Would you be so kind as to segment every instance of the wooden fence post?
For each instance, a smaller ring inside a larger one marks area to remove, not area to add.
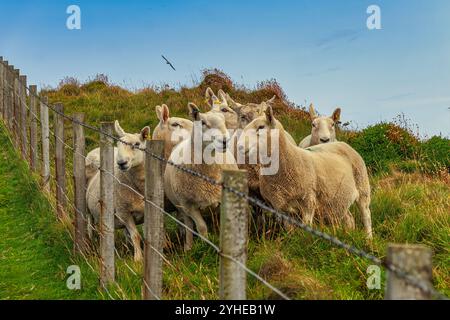
[[[30,159],[31,167],[34,172],[38,172],[39,168],[38,153],[38,130],[37,100],[38,102],[37,95],[37,85],[31,85],[30,88],[30,151]]]
[[[74,221],[75,232],[74,239],[74,252],[86,252],[88,247],[87,226],[86,186],[85,155],[85,140],[84,127],[76,122],[73,122],[73,141],[74,145],[73,160],[74,195],[75,218]],[[74,114],[73,117],[75,121],[82,123],[85,119],[84,114]]]
[[[145,241],[144,250],[144,269],[143,298],[146,300],[156,300],[161,298],[162,292],[163,260],[161,254],[162,253],[165,239],[164,222],[164,217],[162,211],[146,201],[145,204],[144,227],[144,237]],[[145,170],[145,199],[153,203],[160,208],[164,208],[163,166],[163,162],[153,157],[150,153],[164,157],[164,141],[152,140],[146,142],[146,147]]]
[[[220,284],[219,293],[220,300],[246,300],[246,271],[237,263],[226,256],[228,256],[245,265],[247,260],[248,226],[249,212],[247,200],[224,188],[223,187],[220,220],[220,251],[221,249],[219,280]],[[225,185],[245,194],[248,194],[247,175],[246,170],[224,170],[222,174],[222,180]]]
[[[4,88],[4,66],[3,57],[0,57],[0,116],[3,120],[4,118]]]
[[[3,61],[3,72],[2,70],[3,76],[2,75],[3,83],[3,117],[5,125],[7,125],[8,121],[8,87],[9,85],[8,80],[8,76],[9,70],[8,61]]]
[[[48,97],[41,97],[40,112],[41,125],[42,161],[42,168],[41,172],[42,178],[42,184],[43,188],[46,192],[50,192],[50,166],[49,147],[50,143],[49,142],[49,122],[48,101]]]
[[[14,66],[10,66],[9,71],[8,69],[9,87],[8,104],[9,114],[8,125],[10,132],[12,141],[15,143],[14,128],[14,114],[15,92],[15,71]]]
[[[19,106],[19,126],[20,128],[18,132],[20,133],[21,148],[22,158],[26,161],[28,161],[28,120],[27,97],[27,78],[24,74],[19,77],[20,92],[19,101],[20,101]]]
[[[432,283],[432,250],[428,247],[421,245],[399,244],[392,244],[388,246],[387,261],[418,280],[431,287]],[[427,293],[416,287],[408,283],[404,280],[388,270],[387,275],[387,281],[385,299],[390,300],[426,300],[431,299],[431,296]]]
[[[115,250],[114,235],[114,219],[115,221],[114,210],[115,203],[114,194],[114,187],[115,183],[113,175],[114,173],[114,158],[113,139],[104,134],[100,134],[100,158],[101,162],[100,171],[100,187],[101,191],[100,198],[100,242],[101,264],[101,271],[100,278],[101,286],[104,288],[115,281],[115,258],[114,254]],[[113,134],[114,123],[110,122],[101,122],[101,131],[109,135]]]
[[[15,144],[15,148],[18,149],[20,148],[20,140],[19,119],[19,110],[20,100],[19,102],[20,94],[20,70],[15,68],[14,73],[14,90],[13,95],[14,93],[13,122],[13,133]]]
[[[13,83],[12,80],[12,75],[11,66],[7,65],[5,76],[6,82],[6,96],[5,100],[6,104],[6,112],[5,110],[6,116],[6,124],[11,134],[11,112],[12,106],[11,108],[12,90]]]
[[[56,184],[57,214],[59,218],[63,218],[65,214],[65,210],[67,202],[65,197],[66,191],[65,163],[65,148],[64,143],[65,139],[64,130],[64,118],[61,114],[63,115],[64,109],[62,104],[59,103],[54,106],[55,112],[54,116],[55,144],[55,162]]]

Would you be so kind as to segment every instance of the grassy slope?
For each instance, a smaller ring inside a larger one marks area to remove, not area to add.
[[[97,298],[99,295],[94,285],[79,291],[71,291],[66,288],[66,268],[72,264],[70,251],[71,241],[63,226],[56,220],[49,202],[42,194],[33,179],[29,174],[28,168],[23,162],[18,161],[18,157],[5,134],[4,128],[0,125],[0,186],[0,299],[60,299]],[[83,275],[90,273],[82,264]]]
[[[448,245],[449,237],[450,186],[437,178],[429,178],[416,174],[396,174],[371,178],[373,197],[371,208],[374,222],[375,239],[371,248],[365,243],[363,233],[358,230],[348,234],[337,231],[337,235],[343,240],[365,249],[380,257],[385,255],[387,244],[391,242],[404,243],[423,243],[432,247],[435,251],[434,264],[435,287],[449,294],[450,274],[448,267],[450,256]],[[252,234],[249,246],[249,267],[295,298],[368,299],[380,299],[384,296],[382,290],[367,290],[366,285],[368,262],[354,257],[324,241],[319,240],[297,230],[289,234],[268,234],[264,239]],[[59,90],[47,92],[51,102],[63,101],[66,113],[82,112],[86,114],[87,122],[96,125],[104,118],[120,119],[125,130],[136,131],[149,123],[153,129],[157,122],[153,106],[164,103],[168,104],[173,115],[186,116],[186,103],[192,101],[203,107],[204,84],[193,88],[184,88],[179,91],[146,89],[136,93],[131,93],[120,88],[93,82],[80,86],[67,85]],[[216,299],[218,288],[218,258],[214,251],[201,241],[196,241],[193,250],[186,254],[180,251],[173,224],[167,219],[172,246],[165,250],[166,258],[164,273],[164,299]],[[121,257],[117,262],[117,285],[109,289],[114,298],[140,299],[141,287],[141,266],[134,264],[130,253],[124,244],[122,235],[118,233],[117,247]],[[279,102],[276,106],[277,116],[298,141],[307,134],[310,127],[302,110],[289,110]],[[240,89],[229,88],[228,92],[238,101],[253,102],[270,98],[274,92],[265,90],[247,91]],[[277,297],[249,275],[249,299]],[[93,291],[98,279],[87,269],[83,269],[83,284],[92,287],[84,289]],[[89,149],[96,147],[98,142],[97,134],[87,131]],[[98,269],[96,259],[91,257],[88,262]],[[218,232],[211,235],[213,242],[218,243]],[[70,130],[66,141],[71,144]],[[70,162],[71,154],[66,157]],[[325,228],[330,233],[336,232]]]

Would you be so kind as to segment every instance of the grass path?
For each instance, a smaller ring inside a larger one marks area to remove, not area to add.
[[[89,299],[98,298],[98,292],[95,285],[78,291],[69,290],[66,286],[66,268],[72,264],[70,250],[71,242],[67,233],[55,218],[51,207],[47,200],[40,192],[37,184],[31,176],[25,163],[19,159],[6,135],[4,127],[0,124],[0,265],[0,299]]]

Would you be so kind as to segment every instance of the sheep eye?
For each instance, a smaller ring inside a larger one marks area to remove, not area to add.
[[[173,123],[172,126],[173,127],[178,127],[181,125],[177,123]]]
[[[137,141],[134,145],[134,147],[139,147],[140,145],[139,141],[138,143]]]
[[[202,120],[201,124],[203,125],[201,126],[206,126],[206,122]]]
[[[228,110],[224,108],[221,110],[221,111],[225,113],[229,111]]]
[[[315,129],[316,125],[315,123],[314,123],[312,123],[312,127],[314,127]]]
[[[261,130],[265,128],[265,127],[266,126],[262,125],[258,127],[258,130]]]
[[[335,127],[335,123],[332,123],[332,127]]]

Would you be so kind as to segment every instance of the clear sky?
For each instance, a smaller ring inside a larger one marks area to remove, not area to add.
[[[177,1],[111,0],[70,0],[0,0],[0,53],[28,76],[30,83],[55,86],[64,76],[73,76],[83,80],[98,73],[106,73],[113,82],[135,88],[150,84],[190,85],[193,78],[199,78],[201,69],[213,67],[221,68],[237,82],[252,88],[259,81],[272,78],[277,79],[291,100],[299,104],[313,102],[321,114],[330,114],[336,106],[341,106],[343,121],[352,120],[359,128],[383,120],[390,120],[401,112],[418,125],[422,135],[442,134],[450,137],[450,0],[384,0],[248,1],[181,0]],[[375,4],[381,8],[382,30],[367,30],[367,6]],[[81,8],[81,30],[66,29],[67,7],[74,4]],[[176,71],[171,70],[160,57],[162,53],[173,62]]]

